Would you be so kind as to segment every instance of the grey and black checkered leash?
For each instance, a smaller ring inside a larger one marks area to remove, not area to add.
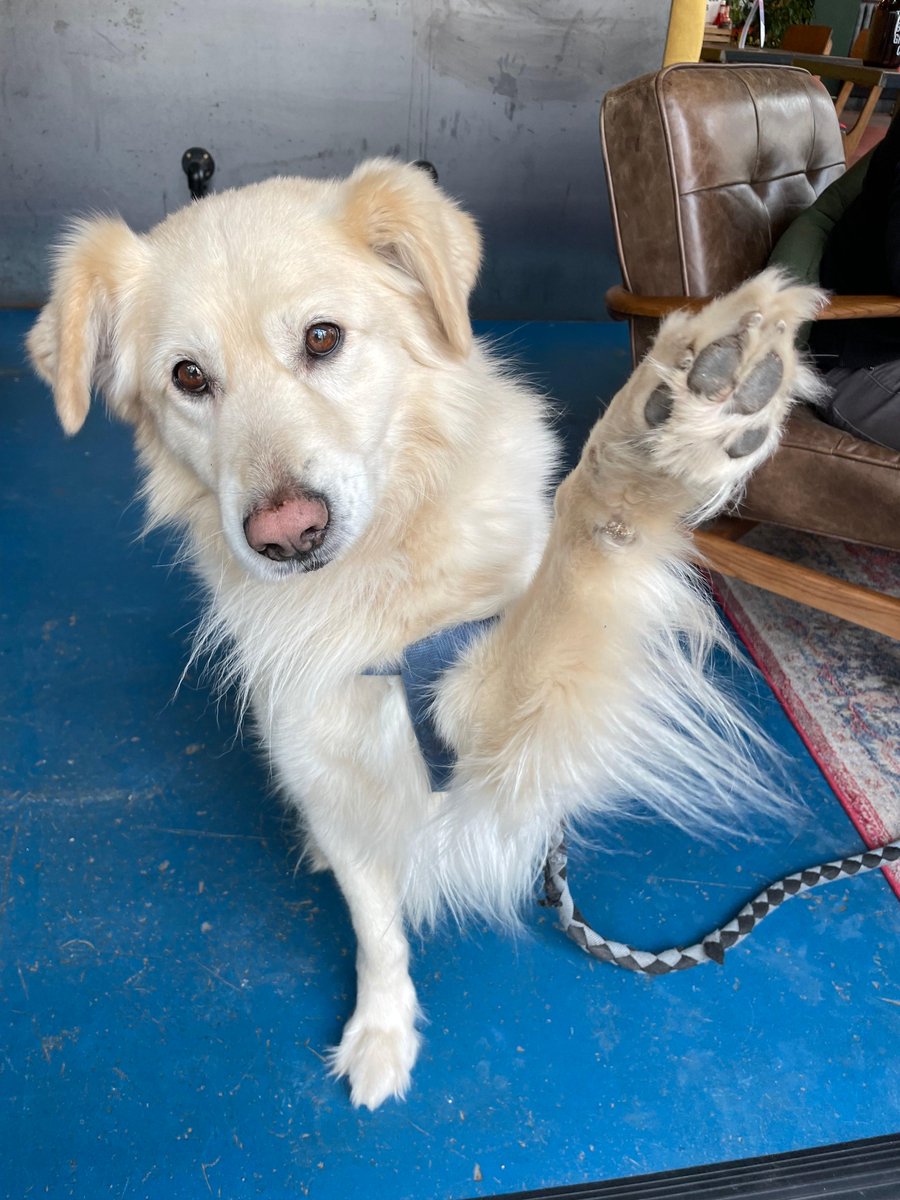
[[[733,919],[691,946],[670,948],[658,953],[643,951],[603,937],[590,926],[574,903],[567,880],[567,852],[564,836],[560,835],[559,844],[549,853],[544,869],[545,905],[558,909],[560,926],[582,949],[598,960],[630,970],[656,976],[695,967],[707,962],[723,963],[725,952],[746,938],[766,917],[787,900],[826,883],[850,878],[900,860],[900,839],[856,855],[814,866],[788,876],[768,886],[740,910]]]

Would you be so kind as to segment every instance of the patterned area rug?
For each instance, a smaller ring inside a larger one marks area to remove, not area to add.
[[[742,583],[715,576],[715,585],[721,604],[860,833],[870,848],[900,835],[900,642]],[[900,594],[900,555],[761,525],[746,534],[741,543],[895,596]],[[891,885],[900,898],[900,866],[885,868]]]

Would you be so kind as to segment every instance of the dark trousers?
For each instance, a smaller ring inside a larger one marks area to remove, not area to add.
[[[827,422],[860,438],[900,451],[900,359],[876,366],[854,369],[842,367],[834,367],[824,372],[824,378],[832,393],[826,398],[821,414]]]

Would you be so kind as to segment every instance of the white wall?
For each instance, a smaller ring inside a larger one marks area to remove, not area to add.
[[[41,296],[46,283],[46,250],[67,215],[88,210],[118,210],[135,228],[146,228],[188,199],[180,154],[191,144],[209,148],[218,163],[214,186],[221,189],[278,173],[343,174],[366,155],[386,153],[435,161],[444,184],[480,219],[486,235],[489,255],[474,308],[489,316],[601,317],[603,289],[617,279],[597,133],[599,105],[605,89],[660,65],[668,5],[661,0],[245,0],[1,0],[0,85],[5,131],[0,150],[0,302],[26,303]]]

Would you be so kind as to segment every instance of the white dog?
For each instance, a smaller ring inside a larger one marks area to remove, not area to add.
[[[65,432],[81,427],[96,383],[114,414],[133,424],[151,525],[180,526],[210,599],[197,650],[217,652],[224,682],[237,684],[289,802],[301,816],[313,865],[332,869],[348,902],[358,941],[358,1003],[332,1059],[335,1073],[349,1077],[353,1102],[371,1107],[405,1092],[420,1042],[404,927],[470,908],[509,920],[525,897],[560,823],[637,798],[688,826],[720,820],[764,792],[752,783],[747,725],[703,677],[703,659],[716,634],[716,619],[690,573],[687,526],[721,508],[776,445],[790,402],[816,386],[792,350],[795,327],[815,311],[820,295],[767,273],[696,315],[674,315],[589,439],[580,463],[550,500],[556,449],[541,400],[473,341],[466,306],[481,260],[475,224],[421,170],[376,159],[343,181],[275,180],[206,198],[140,236],[110,217],[78,223],[59,252],[51,298],[28,339],[34,365],[51,386]],[[435,726],[458,760],[451,779],[433,792],[425,756],[410,721],[410,699],[396,668],[413,647],[436,632],[461,625],[469,646],[433,688]]]

